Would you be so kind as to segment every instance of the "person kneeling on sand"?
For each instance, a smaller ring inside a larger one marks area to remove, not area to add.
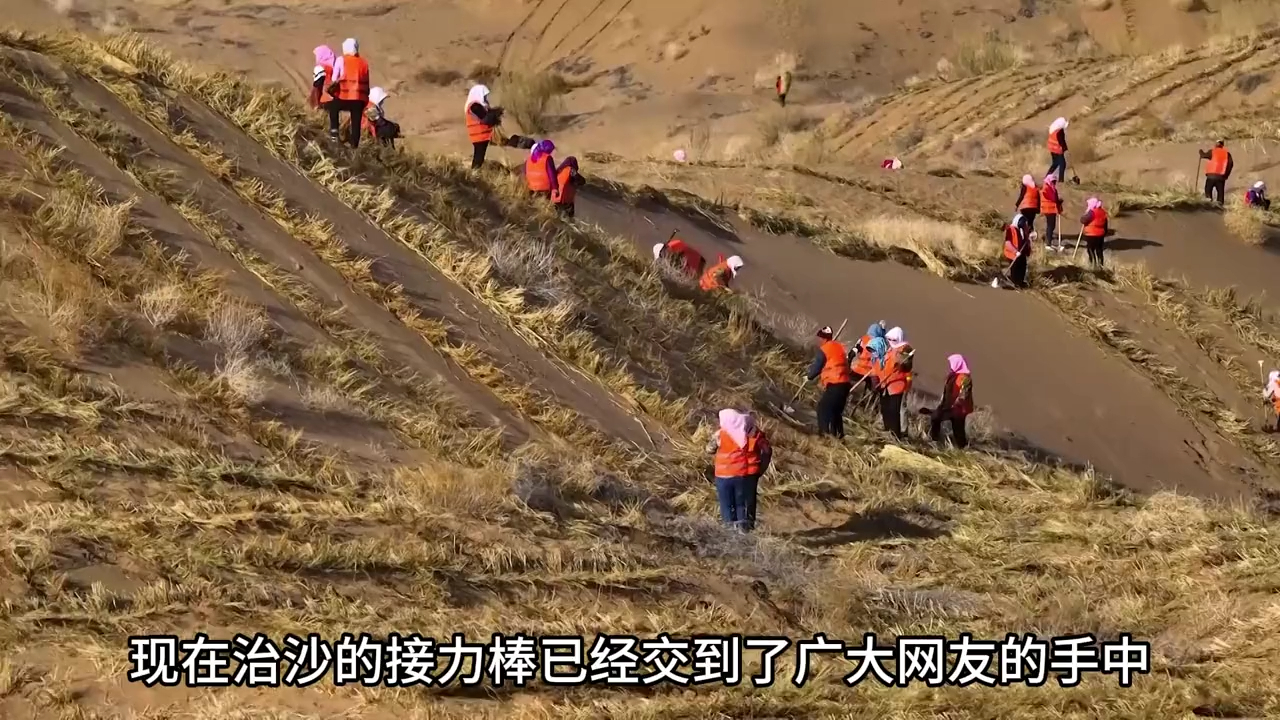
[[[700,286],[704,291],[721,290],[729,290],[731,283],[745,263],[740,256],[734,255],[719,262],[707,270],[701,277]]]
[[[722,521],[745,532],[755,529],[758,483],[760,478],[767,470],[771,461],[772,451],[766,437],[749,414],[728,408],[719,411],[719,430],[710,438],[705,451],[715,456],[713,473]]]
[[[706,260],[700,253],[673,233],[667,242],[655,244],[653,250],[655,261],[668,263],[674,269],[695,279],[699,278],[705,270]]]
[[[551,199],[558,213],[564,217],[575,218],[575,200],[577,188],[584,184],[585,180],[578,171],[578,163],[575,156],[568,156],[557,171],[557,188],[552,190]]]
[[[1249,207],[1255,207],[1269,211],[1270,207],[1270,200],[1266,196],[1266,183],[1260,180],[1255,182],[1251,189],[1246,192],[1245,197],[1245,205]]]
[[[1273,422],[1271,428],[1264,428],[1271,432],[1280,432],[1280,370],[1274,370],[1269,373],[1268,380],[1263,392],[1264,400],[1270,402],[1272,407]]]
[[[958,354],[948,356],[949,371],[944,384],[943,394],[938,406],[931,413],[930,437],[933,441],[940,443],[943,438],[943,422],[950,422],[953,445],[961,450],[967,446],[967,435],[965,429],[965,419],[973,412],[974,406],[970,371],[963,356]]]
[[[400,125],[386,117],[383,104],[390,94],[381,87],[375,87],[370,90],[370,102],[365,111],[364,120],[365,131],[372,137],[384,145],[394,146],[394,140],[400,137]]]

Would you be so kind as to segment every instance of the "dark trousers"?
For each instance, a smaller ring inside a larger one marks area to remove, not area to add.
[[[1034,228],[1034,223],[1035,219],[1038,214],[1038,208],[1031,208],[1027,209],[1020,209],[1018,213],[1028,221],[1026,227],[1030,228]]]
[[[880,399],[880,408],[884,429],[900,440],[905,440],[907,436],[902,427],[902,407],[904,394],[894,394],[882,393]]]
[[[1213,200],[1216,193],[1216,201],[1220,204],[1224,203],[1226,177],[1219,175],[1206,175],[1204,190],[1205,197]]]
[[[1051,163],[1046,174],[1056,174],[1058,182],[1063,182],[1067,167],[1067,163],[1064,154],[1051,153]]]
[[[778,98],[781,106],[785,108],[786,100],[786,93],[779,93]]]
[[[473,147],[473,157],[471,167],[473,169],[479,169],[484,163],[486,154],[490,141],[485,140],[472,143]]]
[[[819,435],[829,435],[839,438],[844,438],[843,418],[851,387],[850,383],[827,384],[817,403],[817,418]]]
[[[949,421],[951,426],[952,444],[957,448],[964,449],[967,445],[967,437],[965,429],[965,417],[954,415],[948,412],[934,413],[931,420],[930,437],[935,442],[943,442],[943,423]]]
[[[756,516],[759,475],[736,477],[715,477],[715,484],[722,521],[727,524],[735,526],[744,531],[750,531],[754,528]]]
[[[1045,214],[1045,219],[1046,229],[1045,246],[1048,247],[1059,244],[1056,236],[1058,224],[1058,215],[1054,214]]]
[[[1015,285],[1019,287],[1027,287],[1027,279],[1028,259],[1026,253],[1020,255],[1012,262],[1009,270],[1010,278]]]
[[[367,103],[361,100],[334,100],[328,104],[330,136],[337,139],[340,126],[340,115],[343,111],[349,113],[348,143],[353,147],[358,147],[361,135],[363,114]]]
[[[1104,267],[1104,245],[1105,239],[1102,237],[1085,236],[1085,239],[1089,262],[1100,267]]]

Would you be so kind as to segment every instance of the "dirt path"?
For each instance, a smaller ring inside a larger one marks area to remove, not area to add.
[[[1244,296],[1267,295],[1267,305],[1275,305],[1280,299],[1280,255],[1273,250],[1250,246],[1228,234],[1221,215],[1207,212],[1194,213],[1136,213],[1115,218],[1117,235],[1107,242],[1113,257],[1123,261],[1143,260],[1155,273],[1186,277],[1193,285],[1220,288],[1236,286]]]
[[[373,273],[380,281],[399,284],[425,314],[445,319],[465,341],[482,349],[499,362],[516,366],[507,368],[515,376],[551,394],[599,424],[608,433],[648,448],[649,438],[641,424],[603,387],[553,362],[510,330],[504,320],[495,316],[491,310],[425,263],[416,252],[402,244],[258,145],[223,118],[190,98],[176,97],[199,136],[212,142],[238,161],[241,171],[263,180],[304,212],[327,219],[348,248],[362,257],[375,259]]]
[[[1248,486],[1236,468],[1246,464],[1240,452],[1213,442],[1178,412],[1171,402],[1138,373],[1107,356],[1092,341],[1075,336],[1055,313],[1035,296],[953,284],[892,263],[869,264],[837,257],[801,240],[738,229],[741,242],[720,239],[697,230],[692,224],[595,197],[580,199],[579,216],[634,240],[646,249],[667,236],[656,228],[681,227],[683,236],[706,253],[740,254],[747,262],[743,285],[764,295],[775,312],[805,315],[835,324],[846,316],[855,331],[878,318],[903,327],[920,354],[919,381],[924,391],[937,392],[945,373],[944,356],[955,351],[965,354],[975,372],[979,403],[991,406],[1002,422],[1040,448],[1077,462],[1089,463],[1137,490],[1176,487],[1186,492],[1232,497],[1248,493]]]

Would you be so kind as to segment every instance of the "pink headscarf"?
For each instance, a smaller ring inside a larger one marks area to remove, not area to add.
[[[1274,370],[1269,373],[1268,382],[1264,391],[1264,398],[1270,399],[1276,396],[1280,395],[1280,370]]]
[[[1051,185],[1056,185],[1057,179],[1056,174],[1050,173],[1044,179],[1044,183]]]
[[[1027,187],[1035,187],[1034,178],[1029,174],[1025,174],[1022,179],[1022,184]]]
[[[748,414],[726,408],[719,412],[720,429],[727,433],[739,447],[745,446],[747,441],[747,435],[754,427],[754,419]]]
[[[1102,207],[1102,201],[1095,197],[1089,198],[1086,204],[1086,210],[1089,211]]]
[[[961,354],[953,354],[947,357],[951,373],[963,374],[967,374],[970,372],[965,359]]]
[[[317,65],[326,66],[332,66],[335,60],[335,56],[332,50],[328,46],[322,45],[316,47],[313,51]]]

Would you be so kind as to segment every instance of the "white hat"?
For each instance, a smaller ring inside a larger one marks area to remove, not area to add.
[[[370,101],[375,105],[379,105],[390,95],[387,91],[380,87],[373,87],[370,91]]]
[[[655,260],[660,258],[662,249],[665,247],[665,243],[656,243],[652,249]]]
[[[357,40],[354,38],[348,38],[343,41],[342,48],[344,55],[353,55],[357,54],[359,48]]]
[[[1264,181],[1260,180],[1254,183],[1253,188],[1256,189],[1265,189],[1266,186]]]
[[[744,266],[744,260],[739,256],[735,255],[728,258],[726,262],[729,269],[735,273]]]

